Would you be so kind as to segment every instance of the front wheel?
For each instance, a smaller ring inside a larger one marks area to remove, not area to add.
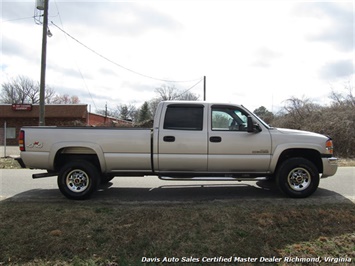
[[[89,198],[93,192],[95,192],[97,188],[99,179],[99,174],[98,170],[94,165],[89,162],[85,161],[73,161],[75,162],[70,162],[63,166],[59,173],[57,182],[59,188],[63,195],[70,199],[81,200]]]
[[[313,163],[306,159],[302,158],[290,158],[282,163],[278,170],[276,174],[276,182],[280,190],[284,193],[291,197],[296,198],[304,198],[309,196],[315,192],[318,187],[320,179],[318,170]]]

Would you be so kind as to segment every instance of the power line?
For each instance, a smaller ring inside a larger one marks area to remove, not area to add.
[[[119,67],[124,69],[137,75],[155,80],[166,82],[180,83],[187,82],[192,82],[197,80],[199,79],[189,80],[178,81],[176,80],[170,80],[158,78],[147,75],[141,73],[126,67],[122,65],[117,63],[103,55],[97,52],[80,41],[65,31],[57,25],[52,21],[51,22],[52,24],[65,34],[84,47],[95,54],[109,62]]]
[[[29,17],[25,17],[12,19],[6,20],[2,20],[1,23],[15,21],[19,20],[23,20],[33,18],[35,17],[33,16]]]
[[[88,87],[84,77],[81,70],[80,69],[76,60],[72,57],[73,60],[82,79],[85,87],[87,91],[88,92],[92,102],[96,110],[97,110],[97,108],[95,102],[91,93]],[[56,1],[54,1],[56,8],[58,12],[59,20],[61,24],[62,27],[64,28],[63,24],[59,10],[58,6]],[[69,42],[67,38],[67,34],[66,36],[65,34],[66,40],[69,46]]]
[[[179,95],[176,97],[179,97],[186,93],[192,89],[200,83],[201,83],[201,81],[205,78],[201,78],[198,82],[185,91],[183,92]]]
[[[0,21],[0,23],[10,22],[15,21],[22,20],[31,19],[35,19],[36,15],[35,15],[28,17],[24,17],[16,18],[5,20]],[[58,13],[57,15],[49,16],[50,17],[55,17],[59,15]]]

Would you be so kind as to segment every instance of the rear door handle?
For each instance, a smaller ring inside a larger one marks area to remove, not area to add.
[[[210,142],[212,142],[217,143],[222,141],[222,138],[218,136],[214,136],[210,137]]]
[[[164,136],[163,139],[164,142],[174,142],[175,141],[175,137],[173,136]]]

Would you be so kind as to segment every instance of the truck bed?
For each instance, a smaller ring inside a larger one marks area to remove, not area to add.
[[[53,156],[60,154],[96,154],[102,157],[105,164],[101,166],[105,172],[120,171],[125,171],[131,169],[150,171],[151,167],[151,129],[141,128],[113,128],[73,127],[24,127],[27,133],[25,143],[26,152],[22,152],[21,156],[26,160],[26,167],[43,169],[54,168],[51,164],[54,160]]]

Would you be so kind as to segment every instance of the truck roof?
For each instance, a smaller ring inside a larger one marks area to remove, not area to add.
[[[183,101],[177,100],[170,100],[166,101],[161,101],[165,103],[183,104],[200,104],[217,105],[229,105],[238,106],[242,106],[241,104],[231,103],[220,102],[202,101],[195,101],[181,100]]]

